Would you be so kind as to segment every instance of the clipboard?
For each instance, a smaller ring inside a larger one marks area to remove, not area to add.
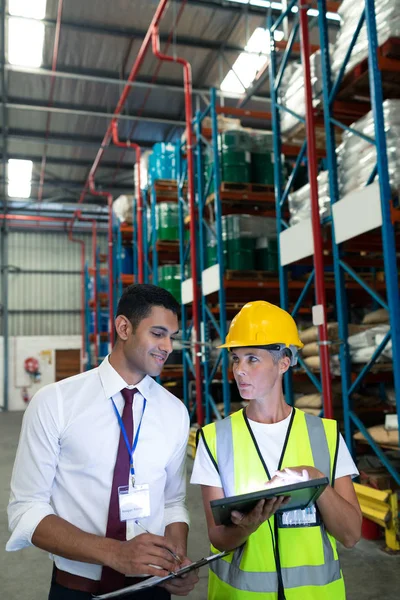
[[[222,553],[214,554],[206,558],[202,558],[180,569],[179,570],[164,577],[155,576],[145,579],[141,582],[125,588],[97,596],[93,596],[93,600],[107,600],[117,598],[123,598],[129,595],[158,585],[166,581],[173,579],[190,572],[191,571],[207,565],[231,553],[232,552],[220,552]]]
[[[227,525],[232,524],[231,519],[231,512],[235,510],[240,512],[246,514],[252,510],[260,500],[267,500],[274,497],[285,496],[290,496],[289,502],[276,512],[285,512],[300,509],[302,510],[314,504],[325,489],[329,482],[327,477],[321,478],[273,488],[269,488],[246,494],[228,497],[211,501],[210,503],[213,515],[216,525]]]

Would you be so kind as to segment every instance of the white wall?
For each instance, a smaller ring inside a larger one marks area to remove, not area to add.
[[[9,338],[9,367],[8,371],[9,385],[8,409],[13,411],[24,410],[27,406],[22,397],[23,388],[25,387],[30,398],[43,386],[55,381],[55,350],[76,349],[81,349],[81,336],[76,335],[72,336],[22,336]],[[39,362],[41,375],[39,382],[33,382],[24,369],[24,360],[30,357],[36,358]],[[3,390],[3,341],[1,337],[0,342],[0,405],[4,405]]]

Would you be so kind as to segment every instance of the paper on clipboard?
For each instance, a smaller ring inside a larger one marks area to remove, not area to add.
[[[143,581],[128,587],[108,593],[97,596],[93,596],[93,600],[107,600],[117,598],[122,598],[131,594],[153,587],[171,579],[175,578],[190,572],[191,571],[207,565],[214,561],[230,554],[230,552],[220,552],[222,553],[214,554],[206,558],[202,558],[180,569],[174,573],[163,577],[154,576],[143,580]]]

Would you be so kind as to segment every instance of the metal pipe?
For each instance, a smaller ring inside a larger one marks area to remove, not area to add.
[[[175,29],[179,22],[183,13],[187,0],[181,0],[181,4],[178,15],[174,21],[172,28],[168,36],[167,42],[164,51],[166,54],[173,38]],[[142,103],[138,110],[138,116],[141,116],[143,113],[149,98],[151,94],[151,89],[148,90]],[[159,62],[150,82],[154,83],[157,79],[160,70],[162,65]],[[137,123],[134,123],[131,128],[128,137],[130,140],[137,126]],[[120,159],[120,166],[122,163],[126,152],[122,152]],[[156,260],[155,246],[153,248],[153,260]],[[114,180],[118,172],[119,166],[114,173],[113,180]],[[153,281],[155,274],[153,270]]]
[[[90,193],[96,196],[105,198],[107,199],[108,213],[108,231],[107,235],[108,239],[108,252],[107,250],[108,265],[109,301],[109,320],[110,340],[112,346],[114,343],[114,279],[113,254],[113,235],[112,231],[113,223],[113,211],[112,207],[113,199],[111,193],[96,191],[95,184],[92,176],[89,181]],[[71,223],[73,227],[74,218]]]
[[[318,326],[320,347],[322,392],[323,396],[324,416],[328,418],[333,418],[333,408],[329,354],[325,288],[322,240],[320,221],[317,173],[317,157],[316,152],[315,119],[312,94],[310,64],[310,47],[307,12],[308,8],[308,0],[299,0],[299,12],[301,51],[304,77],[306,113],[307,148],[312,218],[312,225],[314,244],[314,258],[316,302],[323,310],[323,323]]]
[[[53,52],[52,65],[52,74],[49,98],[49,106],[52,106],[54,97],[55,81],[54,72],[56,71],[58,58],[60,36],[61,22],[63,7],[63,0],[59,0],[58,6]],[[38,193],[38,201],[41,202],[43,197],[43,190],[48,147],[47,142],[50,133],[51,117],[50,111],[47,115],[46,127],[45,142],[42,158],[40,174],[40,181]]]
[[[191,264],[193,288],[193,324],[196,338],[195,343],[195,350],[196,360],[195,364],[196,382],[196,412],[198,425],[202,427],[204,420],[204,415],[202,397],[202,383],[201,352],[199,342],[201,336],[199,306],[199,294],[198,281],[197,258],[196,253],[197,249],[196,242],[197,238],[196,225],[194,168],[193,143],[193,138],[192,123],[193,119],[192,108],[192,76],[190,63],[183,58],[166,55],[160,52],[160,41],[159,37],[158,24],[156,23],[153,28],[152,39],[152,48],[154,55],[162,61],[178,63],[183,66],[185,98],[186,140],[186,148],[188,168],[188,190],[190,219],[191,255]]]
[[[136,218],[138,258],[138,283],[144,283],[144,258],[143,235],[143,203],[141,187],[140,162],[141,164],[141,150],[139,145],[129,140],[125,142],[120,142],[118,135],[118,121],[114,120],[112,123],[112,137],[114,145],[121,148],[128,149],[132,148],[135,149],[137,174],[137,189]]]
[[[8,225],[6,219],[2,225],[1,246],[1,276],[2,290],[1,294],[2,300],[2,324],[3,346],[3,403],[2,410],[8,411],[9,359],[9,342],[8,319]],[[3,150],[2,162],[3,166],[3,194],[4,210],[7,214],[8,206],[7,181],[8,148],[7,131],[8,126],[7,103],[7,90],[5,70],[5,65],[6,53],[5,49],[6,29],[6,2],[3,0],[1,6],[1,54],[2,64],[1,71],[2,93],[2,124]]]
[[[98,151],[79,200],[79,204],[83,201],[91,180],[93,181],[98,167],[106,148],[110,142],[112,134],[112,122],[117,117],[122,118],[126,115],[121,115],[122,110],[131,89],[129,82],[133,82],[136,78],[137,74],[144,59],[147,50],[150,44],[153,29],[160,21],[167,7],[169,0],[160,0],[159,4],[140,48],[137,56],[128,78],[113,114],[113,118],[109,124],[100,147]],[[147,121],[149,119],[137,117],[137,120],[142,120]]]
[[[98,364],[99,350],[99,342],[98,319],[98,297],[97,274],[97,223],[96,219],[87,218],[82,216],[80,211],[77,216],[79,221],[88,222],[92,223],[92,255],[93,283],[94,311],[94,363],[96,365]]]
[[[85,241],[74,238],[72,234],[73,222],[68,231],[68,237],[70,241],[74,243],[78,243],[81,247],[81,336],[82,340],[81,363],[81,371],[84,371],[89,358],[86,353],[85,342],[85,315],[84,311],[85,301]]]

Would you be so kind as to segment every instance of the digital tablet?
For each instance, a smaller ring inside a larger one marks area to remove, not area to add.
[[[289,502],[281,509],[276,512],[284,512],[299,509],[304,509],[315,503],[330,481],[326,477],[308,481],[273,488],[269,488],[246,494],[228,497],[211,501],[210,504],[216,525],[228,525],[232,523],[230,515],[233,510],[246,514],[252,510],[260,500],[282,496],[290,496]]]

